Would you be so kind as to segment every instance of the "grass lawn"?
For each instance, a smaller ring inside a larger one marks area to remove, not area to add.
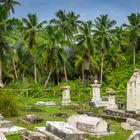
[[[34,105],[36,102],[37,101],[50,101],[50,98],[35,98],[27,97],[29,98],[21,97],[17,99],[19,104],[18,105],[19,112],[17,117],[7,118],[5,119],[12,120],[13,124],[23,127],[27,128],[29,130],[34,130],[34,127],[37,126],[44,126],[46,125],[46,121],[66,121],[69,116],[77,113],[77,110],[89,110],[97,113],[97,110],[95,110],[88,106],[81,103],[79,106],[73,107],[75,106],[70,106],[64,107],[60,106],[60,100],[61,100],[58,96],[57,98],[53,97],[52,96],[51,101],[53,101],[59,105],[55,107],[37,107]],[[130,136],[131,132],[127,132],[123,130],[118,122],[110,120],[106,120],[110,123],[111,128],[111,132],[112,131],[116,132],[116,134],[111,136],[99,138],[94,138],[90,136],[89,135],[88,140],[125,140]],[[40,117],[44,119],[44,120],[42,123],[36,124],[27,125],[17,121],[18,117],[22,117],[28,114],[35,114]],[[10,140],[18,140],[20,139],[20,135],[13,135],[11,136],[7,136],[7,139]],[[65,113],[65,115],[62,119],[62,117],[55,114],[60,112]],[[39,110],[41,111],[38,111]]]

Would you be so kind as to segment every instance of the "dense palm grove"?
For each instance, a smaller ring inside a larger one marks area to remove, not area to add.
[[[68,82],[70,80],[80,79],[82,84],[91,80],[97,78],[101,81],[107,81],[107,75],[115,70],[126,66],[135,67],[139,67],[140,63],[140,13],[133,13],[128,16],[128,23],[117,27],[117,22],[114,20],[109,18],[108,15],[101,15],[95,19],[93,19],[90,21],[84,21],[80,20],[80,15],[78,15],[72,11],[69,12],[64,10],[60,10],[56,12],[56,17],[47,22],[46,20],[39,22],[35,14],[28,14],[27,17],[22,18],[21,20],[11,17],[11,13],[15,13],[14,8],[15,5],[21,5],[17,1],[11,0],[0,0],[0,85],[1,87],[13,81],[24,81],[25,79],[35,83],[46,87],[51,84],[57,84],[62,81]]]

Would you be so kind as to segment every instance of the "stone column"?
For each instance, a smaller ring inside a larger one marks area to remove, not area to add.
[[[107,108],[113,109],[117,109],[118,108],[115,102],[115,91],[112,89],[107,90],[109,91],[105,91],[109,94],[108,99],[108,107]]]
[[[91,102],[101,102],[102,101],[100,95],[100,90],[101,84],[98,84],[98,80],[94,80],[94,84],[90,85],[92,86],[92,98]]]
[[[70,87],[68,86],[63,86],[62,89],[62,105],[69,105],[71,103],[70,96]]]

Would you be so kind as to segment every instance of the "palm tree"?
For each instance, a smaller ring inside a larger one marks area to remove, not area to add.
[[[123,53],[122,52],[119,46],[117,46],[111,45],[109,49],[105,55],[105,61],[107,66],[111,65],[112,69],[114,69],[118,67],[119,67],[122,63],[123,65],[126,60]]]
[[[89,70],[90,61],[89,60],[90,56],[92,56],[93,55],[95,50],[94,49],[93,41],[92,30],[92,22],[90,21],[86,22],[87,23],[83,22],[82,21],[81,26],[79,26],[79,34],[76,35],[76,39],[77,45],[76,43],[77,48],[76,51],[77,51],[79,55],[81,55],[83,60],[81,61],[82,63],[82,85],[84,82],[84,73],[85,69],[88,70]]]
[[[56,12],[56,18],[53,19],[49,22],[52,24],[56,26],[57,26],[58,29],[63,31],[64,37],[66,40],[71,40],[73,39],[73,35],[77,33],[78,32],[77,28],[80,21],[78,20],[80,16],[75,14],[73,11],[66,13],[65,9],[64,11],[62,10],[60,10]]]
[[[12,13],[15,13],[14,6],[16,5],[20,5],[20,3],[15,0],[0,0],[0,3],[2,3],[4,7],[5,7],[8,12],[8,13],[10,17],[10,11],[12,11]]]
[[[135,14],[133,13],[129,16],[128,17],[129,24],[124,24],[125,29],[127,33],[127,35],[129,39],[131,44],[132,44],[133,48],[133,65],[137,64],[136,63],[136,59],[135,56],[136,52],[137,42],[140,37],[140,14]]]
[[[24,18],[22,19],[23,25],[23,29],[25,32],[25,40],[29,41],[28,42],[28,46],[32,57],[33,57],[34,69],[34,80],[36,84],[37,82],[37,68],[35,59],[33,53],[33,49],[35,49],[36,45],[36,36],[37,32],[41,30],[44,24],[45,26],[46,22],[47,21],[43,21],[39,23],[38,22],[37,16],[34,14],[28,14],[27,17],[29,18]]]
[[[100,81],[101,83],[103,78],[103,74],[104,58],[104,50],[108,48],[109,48],[109,44],[111,40],[111,36],[112,28],[115,26],[116,22],[115,20],[110,20],[108,17],[108,15],[100,15],[100,17],[98,17],[93,21],[95,22],[94,27],[95,27],[94,34],[99,41],[100,43],[100,51],[102,56],[101,65],[101,72],[100,77]]]
[[[45,86],[47,86],[49,80],[52,73],[55,72],[56,72],[58,77],[60,71],[64,71],[65,77],[67,82],[67,77],[65,76],[67,76],[65,67],[66,65],[67,59],[67,55],[63,47],[63,45],[66,45],[66,41],[63,38],[63,33],[61,31],[57,30],[57,28],[52,26],[48,26],[47,29],[46,35],[47,45],[47,69],[49,72],[47,79],[45,83]],[[57,81],[59,81],[58,79],[59,77],[57,79]]]
[[[7,28],[6,24],[7,25],[6,21],[4,20],[0,17],[0,87],[1,87],[5,86],[3,84],[3,80],[1,79],[3,79],[2,75],[3,69],[3,67],[5,60],[9,59],[13,51],[10,45],[11,44],[10,40],[11,41],[10,37],[8,36],[8,32],[6,26]]]

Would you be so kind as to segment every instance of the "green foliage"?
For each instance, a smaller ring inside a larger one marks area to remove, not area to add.
[[[4,92],[0,91],[0,110],[1,114],[7,117],[14,116],[18,115],[17,114],[17,107],[16,102],[13,95],[12,96],[10,92]]]
[[[121,67],[113,71],[112,70],[108,70],[106,74],[105,83],[106,81],[105,86],[105,88],[112,88],[116,90],[122,92],[120,91],[126,90],[128,80],[129,80],[133,73],[135,68],[139,66],[123,66],[125,67]]]

